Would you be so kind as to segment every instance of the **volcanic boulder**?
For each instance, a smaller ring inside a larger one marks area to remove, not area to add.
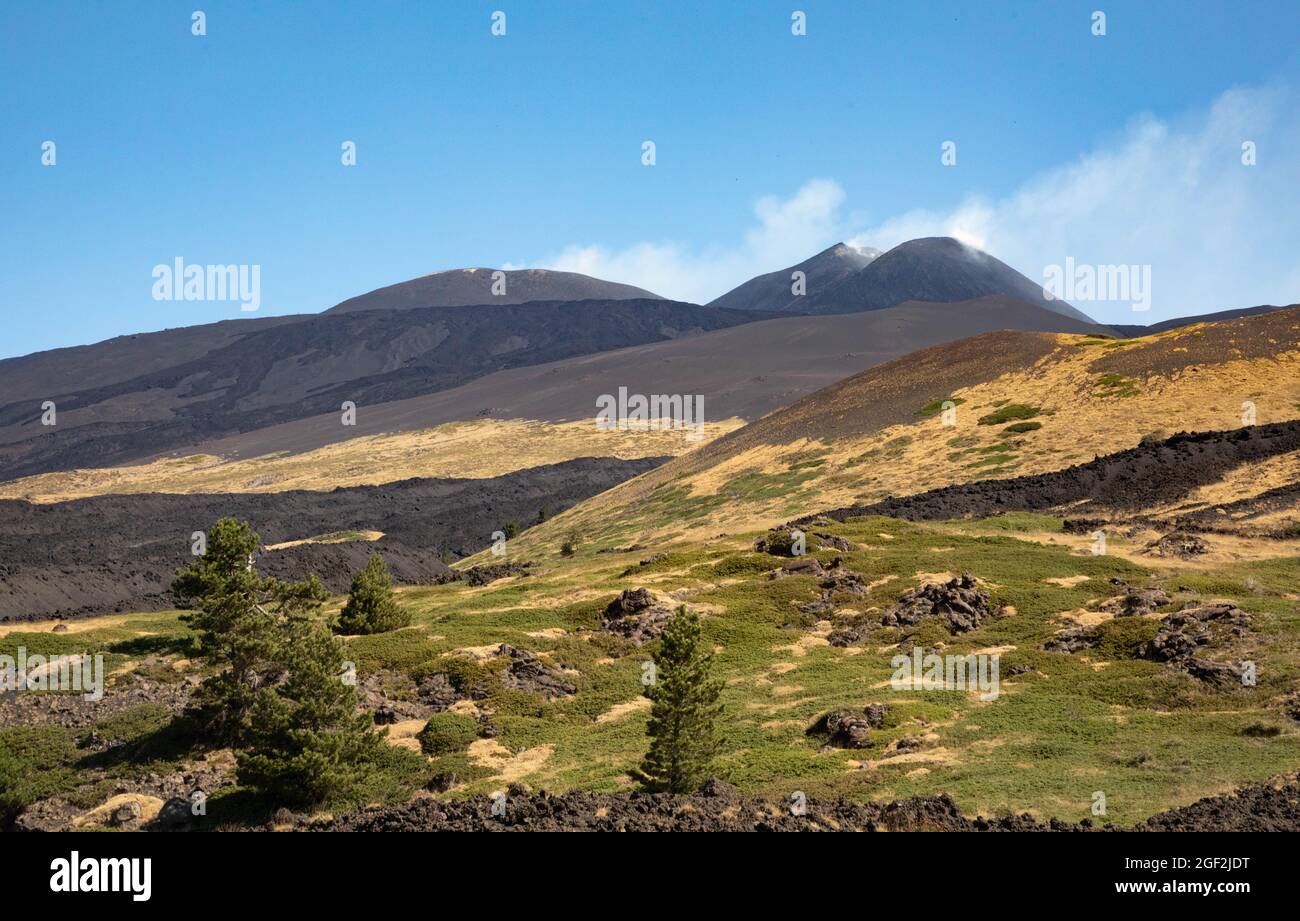
[[[607,606],[602,615],[603,630],[627,638],[639,646],[658,637],[674,613],[671,608],[657,601],[648,589],[639,588],[625,590]]]
[[[858,615],[837,621],[835,628],[828,636],[828,642],[831,646],[840,647],[848,647],[860,645],[867,640],[872,630],[878,627],[879,623],[864,615]]]
[[[829,745],[840,748],[861,749],[871,747],[870,731],[882,727],[889,713],[888,706],[881,704],[872,704],[859,711],[841,709],[832,711],[820,719],[808,730],[808,734],[827,734]]]
[[[1069,628],[1059,633],[1044,643],[1043,647],[1044,651],[1053,652],[1072,653],[1082,650],[1096,647],[1101,640],[1096,630],[1089,627],[1079,626]]]
[[[506,577],[515,576],[524,577],[530,575],[531,561],[478,565],[465,570],[452,570],[439,576],[433,583],[439,585],[462,581],[473,587],[482,586]]]
[[[755,551],[778,556],[794,556],[803,555],[799,548],[806,547],[806,535],[798,529],[785,526],[771,529],[767,534],[757,540],[755,544]]]
[[[532,652],[503,643],[499,650],[499,655],[510,659],[502,680],[507,686],[532,693],[542,694],[547,700],[570,696],[576,693],[576,687],[565,679],[564,674],[560,670],[548,665]]]
[[[813,536],[818,540],[819,549],[824,550],[837,550],[843,552],[848,552],[856,548],[845,538],[832,534],[819,532],[815,532]]]
[[[1222,646],[1248,637],[1249,615],[1230,602],[1216,602],[1186,608],[1165,616],[1155,636],[1141,647],[1138,654],[1143,658],[1164,663],[1206,681],[1218,684],[1238,682],[1242,673],[1242,665],[1208,659],[1199,654],[1211,648]]]
[[[1152,613],[1158,608],[1171,603],[1172,599],[1162,588],[1139,588],[1127,587],[1124,594],[1109,600],[1101,606],[1102,610],[1113,614],[1117,617],[1142,616]]]
[[[1149,555],[1182,559],[1187,559],[1207,553],[1210,548],[1206,541],[1196,535],[1184,532],[1172,532],[1147,545],[1145,552]]]
[[[914,626],[927,618],[940,617],[951,634],[956,634],[976,629],[990,612],[990,595],[980,588],[971,573],[963,573],[945,583],[928,583],[908,591],[881,616],[881,625],[891,627]]]
[[[817,558],[810,556],[800,557],[772,572],[770,578],[774,579],[797,575],[823,576],[826,571]]]

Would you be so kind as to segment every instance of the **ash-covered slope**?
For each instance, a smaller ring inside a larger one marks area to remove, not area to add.
[[[322,414],[333,414],[329,426],[351,436],[355,431],[341,427],[342,403],[355,402],[360,417],[374,404],[450,389],[492,372],[645,343],[678,338],[760,319],[756,314],[661,300],[588,300],[505,305],[490,309],[451,307],[349,312],[302,317],[284,322],[255,321],[242,336],[213,330],[213,348],[191,347],[181,361],[160,361],[156,369],[143,357],[168,348],[175,338],[169,333],[152,334],[155,346],[141,350],[137,340],[111,340],[79,353],[81,362],[94,372],[87,378],[61,360],[69,373],[56,377],[43,373],[40,386],[22,383],[22,366],[14,373],[20,398],[0,397],[0,479],[81,466],[109,466],[219,437]],[[48,399],[57,405],[56,425],[42,426],[42,403]],[[0,380],[9,368],[0,362]]]
[[[802,306],[809,298],[820,294],[863,268],[881,254],[879,250],[856,247],[840,242],[798,264],[785,269],[761,275],[747,281],[711,302],[709,306],[749,310],[797,313],[806,313]],[[795,271],[804,273],[805,291],[802,296],[793,292]]]
[[[912,240],[895,247],[872,261],[862,269],[809,299],[803,310],[809,313],[839,313],[887,308],[906,301],[955,302],[998,294],[1017,299],[1084,322],[1096,322],[1063,301],[1047,297],[1041,286],[987,253],[948,237],[936,237]]]
[[[1300,303],[1283,306],[1265,305],[1246,308],[1233,309],[1198,315],[1175,318],[1144,326],[1140,325],[1111,324],[1109,328],[1129,338],[1135,338],[1167,331],[1199,323],[1210,323],[1256,316],[1297,307]]]
[[[935,344],[995,330],[1087,333],[1097,328],[1005,297],[987,297],[972,302],[952,304],[911,303],[884,310],[841,315],[781,317],[740,325],[697,335],[491,373],[456,388],[372,406],[346,433],[329,424],[333,419],[308,418],[198,444],[195,452],[225,457],[251,457],[275,451],[301,453],[354,436],[416,430],[485,416],[561,422],[594,417],[596,396],[626,387],[633,393],[686,393],[703,395],[706,418],[713,421],[737,417],[751,421],[835,382],[892,359]],[[978,355],[977,365],[984,367],[988,360]]]
[[[329,309],[326,314],[369,310],[480,305],[486,306],[518,304],[535,301],[551,301],[663,299],[659,295],[633,286],[607,281],[576,273],[538,269],[504,270],[505,293],[497,294],[493,291],[495,270],[486,268],[462,268],[435,273],[381,288],[348,299]]]

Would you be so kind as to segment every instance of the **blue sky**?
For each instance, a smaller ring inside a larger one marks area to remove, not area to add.
[[[1063,257],[1153,265],[1154,309],[1135,318],[1125,305],[1079,305],[1103,321],[1136,322],[1269,300],[1300,301],[1296,206],[1295,86],[1300,85],[1300,3],[1279,2],[905,2],[664,3],[495,1],[486,3],[9,2],[0,6],[0,306],[6,319],[0,357],[143,331],[241,316],[236,304],[154,301],[152,266],[171,262],[260,264],[263,314],[314,312],[369,289],[448,267],[537,265],[586,269],[677,297],[706,300],[752,274],[792,263],[841,238],[887,246],[902,236],[955,229],[1034,278]],[[1260,138],[1259,164],[1250,171],[1239,164],[1238,138]],[[791,36],[791,9],[807,11],[807,36]],[[942,141],[958,143],[957,167],[939,164]],[[190,35],[192,9],[207,13],[207,36]],[[358,166],[340,165],[342,141],[356,141]],[[57,166],[41,166],[41,142],[57,143]],[[656,142],[657,165],[641,166],[641,142]],[[1092,35],[1090,13],[1107,12],[1107,35]],[[508,34],[491,36],[490,16],[504,9]]]

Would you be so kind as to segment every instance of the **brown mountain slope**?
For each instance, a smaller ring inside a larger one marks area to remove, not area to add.
[[[385,482],[410,476],[493,476],[536,465],[586,456],[630,458],[682,454],[700,442],[683,443],[679,432],[600,432],[593,427],[596,397],[626,387],[632,393],[703,394],[707,427],[705,441],[845,377],[924,346],[994,329],[1090,330],[1095,328],[1008,298],[991,297],[957,304],[914,303],[884,310],[832,316],[776,318],[721,331],[496,372],[454,388],[407,399],[371,404],[358,400],[357,425],[343,428],[333,412],[200,442],[134,466],[89,467],[25,477],[0,485],[0,495],[43,501],[111,492],[269,491]]]
[[[1300,312],[1299,308],[1226,322],[1187,327],[1139,340],[1110,340],[1089,336],[1016,332],[985,334],[897,359],[825,389],[581,505],[525,536],[541,546],[572,530],[629,542],[685,533],[760,527],[821,510],[866,504],[959,483],[1061,470],[1177,432],[1225,431],[1250,423],[1250,412],[1261,425],[1300,417]],[[956,405],[954,425],[946,425],[938,406],[950,397]]]
[[[243,318],[116,337],[94,344],[56,349],[0,360],[0,399],[5,403],[27,400],[39,402],[67,392],[74,383],[79,390],[109,386],[199,359],[206,354],[226,348],[255,333],[276,327],[298,323],[309,318],[302,315],[291,316]],[[19,434],[0,431],[0,442],[14,440]]]
[[[736,417],[750,421],[845,377],[926,346],[996,329],[1034,329],[1061,332],[1086,332],[1093,327],[1008,298],[991,297],[955,304],[914,303],[879,311],[823,317],[791,317],[761,321],[736,328],[499,372],[447,391],[365,407],[349,437],[423,429],[485,417],[560,422],[593,419],[596,397],[625,385],[632,394],[703,394],[706,419],[719,422]],[[339,426],[311,418],[197,445],[194,453],[245,458],[274,451],[303,452],[341,441]]]
[[[1093,322],[1086,315],[1062,300],[1049,298],[1040,285],[991,255],[950,237],[935,237],[910,240],[895,247],[837,283],[811,295],[802,306],[803,311],[818,314],[880,309],[908,301],[950,302],[995,294],[1015,298],[1085,322]]]

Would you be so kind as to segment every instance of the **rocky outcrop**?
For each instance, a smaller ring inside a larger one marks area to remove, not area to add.
[[[810,735],[827,735],[827,745],[838,748],[861,749],[872,747],[873,743],[870,738],[870,732],[883,726],[889,713],[889,706],[881,704],[871,704],[859,711],[841,709],[832,711],[821,718],[806,731]]]
[[[607,606],[602,615],[602,628],[606,631],[628,639],[639,646],[658,637],[674,613],[672,608],[658,601],[648,589],[639,588],[625,590]]]
[[[945,583],[928,583],[908,591],[881,616],[881,625],[889,627],[915,626],[927,618],[940,617],[950,633],[957,634],[976,629],[990,613],[990,595],[980,588],[971,573],[963,573]]]
[[[1249,615],[1230,602],[1218,602],[1189,607],[1165,616],[1155,636],[1141,647],[1138,654],[1143,658],[1163,663],[1187,672],[1199,679],[1222,685],[1240,683],[1242,668],[1241,664],[1209,659],[1203,653],[1214,647],[1223,647],[1248,637]]]
[[[1184,532],[1172,532],[1145,546],[1145,552],[1149,555],[1182,559],[1189,559],[1209,552],[1210,548],[1209,544],[1199,536]]]
[[[547,664],[532,652],[502,643],[499,654],[510,659],[502,680],[506,686],[532,693],[542,694],[547,700],[571,696],[577,692],[576,686],[569,682],[561,671]]]

